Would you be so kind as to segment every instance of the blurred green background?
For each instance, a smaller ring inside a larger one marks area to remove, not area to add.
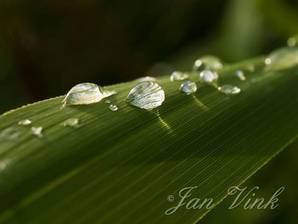
[[[193,60],[205,54],[213,54],[219,56],[225,62],[230,63],[268,53],[272,50],[285,44],[288,37],[298,33],[298,0],[152,0],[148,1],[136,0],[38,0],[0,0],[0,113],[31,102],[65,94],[69,88],[80,82],[92,82],[105,85],[127,81],[146,75],[158,75],[167,74],[175,69],[187,70],[191,69]],[[286,190],[281,199],[280,207],[273,211],[252,211],[236,210],[228,211],[225,204],[216,208],[202,223],[295,223],[297,212],[295,201],[297,197],[297,182],[296,147],[291,147],[247,183],[248,186],[260,186],[261,190],[260,195],[269,196],[281,186],[286,186]]]
[[[0,0],[0,92],[0,113],[27,103],[63,94],[76,83],[88,81],[106,85],[130,80],[145,74],[158,75],[167,73],[175,68],[190,69],[192,65],[192,61],[204,54],[216,54],[226,62],[234,62],[257,55],[267,53],[272,49],[282,45],[289,36],[298,32],[298,0],[153,0],[149,1],[135,0],[41,0],[37,1],[29,0]]]

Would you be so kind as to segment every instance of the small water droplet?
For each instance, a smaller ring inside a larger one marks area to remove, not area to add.
[[[18,138],[19,138],[20,134],[19,130],[15,127],[10,127],[8,128],[7,128],[2,131],[1,131],[0,135],[0,139],[9,140],[14,140]]]
[[[27,119],[23,120],[22,120],[18,122],[18,125],[23,126],[27,126],[31,124],[32,124],[31,120]]]
[[[138,82],[143,82],[150,81],[155,82],[156,80],[156,78],[149,76],[144,76],[146,77],[142,77],[136,80]]]
[[[43,133],[43,127],[32,127],[31,129],[32,135],[33,135],[39,138],[42,138],[43,136],[42,131]]]
[[[118,106],[114,104],[110,104],[112,105],[109,105],[109,109],[114,112],[118,111]]]
[[[182,85],[181,83],[180,89],[182,92],[188,95],[195,93],[197,90],[197,86],[195,82],[189,81],[185,81]]]
[[[218,86],[218,90],[223,93],[227,95],[235,95],[240,93],[241,91],[241,89],[239,87],[230,85],[224,85],[219,87]]]
[[[110,104],[111,102],[111,100],[105,100],[106,105],[107,104]]]
[[[112,95],[116,94],[116,92],[114,91],[104,91],[102,88],[95,84],[91,83],[82,83],[73,87],[68,93],[63,101],[64,105],[84,105],[91,104],[99,102],[103,99]]]
[[[67,120],[63,122],[63,126],[66,127],[71,127],[75,128],[79,127],[79,119],[77,118],[71,118],[67,119]]]
[[[285,47],[287,48],[282,48],[277,50],[273,52],[265,59],[265,63],[266,65],[265,70],[269,71],[273,71],[285,69],[290,68],[294,66],[298,65],[298,47]]]
[[[219,70],[223,68],[223,65],[219,58],[218,58],[214,56],[205,56],[196,60],[193,67],[194,71],[212,70],[213,71]]]
[[[268,65],[270,65],[272,62],[271,58],[266,58],[265,60],[265,64]]]
[[[170,79],[172,82],[175,81],[182,81],[189,78],[189,75],[185,73],[179,71],[175,71],[171,74]]]
[[[241,70],[237,70],[235,73],[235,74],[241,81],[245,81],[246,79],[246,77],[243,71]]]
[[[288,46],[291,47],[296,47],[298,44],[298,35],[292,37],[290,37],[287,42]]]
[[[210,70],[203,70],[200,74],[200,79],[202,82],[209,83],[213,83],[217,81],[219,76],[218,77],[218,73]]]
[[[139,108],[149,110],[151,110],[160,106],[161,106],[165,99],[165,93],[162,87],[158,84],[156,82],[146,81],[147,82],[142,82],[135,86],[130,92],[127,97],[127,102],[132,105]]]

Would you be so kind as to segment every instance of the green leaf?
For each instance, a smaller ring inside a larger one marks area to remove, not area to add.
[[[132,82],[106,87],[119,93],[111,99],[120,109],[113,113],[104,102],[86,106],[74,106],[61,109],[62,97],[47,100],[6,113],[0,117],[0,130],[2,130],[0,148],[0,223],[56,223],[189,223],[193,223],[202,218],[209,210],[205,209],[187,209],[183,206],[171,215],[164,215],[167,210],[177,205],[180,199],[178,193],[183,188],[197,186],[190,198],[213,198],[216,205],[227,196],[227,191],[231,186],[240,185],[283,149],[297,139],[298,123],[298,87],[298,67],[281,71],[263,72],[263,58],[226,67],[221,73],[220,84],[234,84],[242,89],[241,95],[227,96],[219,92],[212,86],[200,85],[197,94],[190,96],[182,94],[179,90],[180,82],[170,82],[168,76],[157,79],[166,91],[166,101],[160,108],[158,113],[145,111],[129,106],[125,101],[128,92],[137,82]],[[29,126],[18,126],[18,121],[29,118],[35,127],[42,126],[44,130],[42,139],[32,136]],[[69,118],[80,118],[80,124],[78,128],[63,127],[62,123]],[[240,81],[234,74],[234,70],[242,67],[246,73],[247,81]],[[255,73],[244,69],[253,63],[256,67]],[[192,79],[197,80],[197,75],[192,74]]]

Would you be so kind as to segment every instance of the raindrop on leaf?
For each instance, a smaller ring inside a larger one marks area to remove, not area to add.
[[[266,67],[265,68],[266,71],[274,71],[286,69],[298,65],[298,47],[285,47],[272,52],[265,60]]]
[[[210,83],[208,84],[216,82],[218,79],[219,78],[218,73],[210,70],[203,70],[200,74],[200,80],[205,83]]]
[[[129,93],[127,97],[127,102],[132,105],[139,108],[147,110],[151,110],[161,106],[165,99],[165,93],[163,89],[160,85],[155,82],[149,81],[145,81],[147,82],[142,82],[135,86]]]
[[[63,126],[66,127],[71,127],[75,128],[79,127],[79,119],[77,118],[71,118],[67,119],[67,120],[63,122]]]
[[[39,138],[42,138],[43,136],[42,131],[43,133],[43,128],[41,127],[32,127],[31,129],[32,135],[33,135]]]
[[[194,71],[200,72],[201,71],[206,70],[210,70],[214,71],[219,70],[223,68],[223,65],[219,58],[218,58],[214,56],[205,56],[196,60],[193,67]]]
[[[245,81],[246,79],[246,77],[243,71],[241,70],[237,70],[235,73],[235,74],[241,81]]]
[[[118,111],[118,106],[114,104],[110,104],[112,105],[109,105],[109,109],[114,112]]]
[[[182,85],[181,83],[180,89],[182,92],[188,95],[195,93],[197,90],[197,86],[195,82],[189,81],[184,82]]]
[[[230,85],[224,85],[219,87],[218,86],[218,90],[223,93],[227,95],[236,95],[240,93],[241,91],[241,89],[239,87]]]
[[[18,122],[18,125],[23,126],[27,126],[33,123],[32,122],[32,121],[28,119],[24,119],[26,120],[22,120]]]
[[[112,95],[116,94],[116,92],[112,91],[104,91],[102,88],[95,84],[91,83],[82,83],[73,87],[68,93],[63,101],[64,105],[84,105],[91,104],[99,102],[103,99]]]
[[[189,75],[185,73],[179,71],[175,71],[171,74],[170,79],[172,82],[175,81],[182,81],[189,78]]]

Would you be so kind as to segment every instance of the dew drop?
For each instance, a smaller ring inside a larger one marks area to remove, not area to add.
[[[269,66],[272,62],[271,58],[266,58],[265,61],[265,65],[268,65]]]
[[[106,105],[107,104],[110,104],[111,102],[111,100],[105,100]]]
[[[243,71],[241,70],[237,70],[235,73],[235,74],[241,81],[245,81],[246,79],[246,77]]]
[[[144,76],[146,77],[142,77],[136,80],[138,82],[143,82],[150,81],[155,82],[156,80],[156,78],[149,76]]]
[[[198,72],[205,70],[213,70],[211,71],[219,70],[223,68],[223,65],[219,58],[218,58],[214,56],[205,56],[196,60],[193,67],[194,71],[200,71]]]
[[[275,71],[290,68],[294,66],[298,65],[298,47],[286,47],[277,50],[273,52],[265,59],[265,63],[266,65],[265,70],[270,71]]]
[[[288,46],[291,47],[296,47],[298,44],[298,35],[292,37],[290,37],[287,42]]]
[[[31,129],[32,135],[33,135],[39,138],[42,138],[43,136],[42,131],[43,133],[43,128],[41,127],[32,127]]]
[[[142,82],[135,86],[129,93],[127,97],[127,102],[132,105],[139,108],[147,110],[151,110],[160,106],[161,106],[165,99],[165,93],[163,89],[160,85],[155,82],[149,81],[145,81],[147,82]]]
[[[103,89],[97,85],[92,83],[82,83],[73,87],[68,93],[63,101],[64,105],[84,105],[91,104],[99,102],[103,99],[112,95],[116,94],[116,92],[114,91],[103,91]]]
[[[219,76],[218,77],[218,73],[210,70],[203,70],[200,74],[200,79],[202,82],[209,83],[213,83],[217,81]]]
[[[197,86],[195,82],[189,81],[185,81],[185,82],[181,84],[180,89],[182,92],[188,95],[195,93],[197,90]]]
[[[189,75],[185,73],[179,71],[175,71],[171,74],[170,79],[172,82],[175,81],[182,81],[189,78]]]
[[[23,126],[27,126],[33,123],[32,122],[32,121],[28,119],[24,119],[26,120],[22,120],[18,122],[18,125]]]
[[[218,86],[218,90],[223,93],[227,95],[236,95],[240,93],[241,91],[241,89],[239,87],[230,85],[224,85],[219,87]]]
[[[68,119],[63,122],[63,126],[66,127],[71,127],[75,128],[79,127],[79,119],[77,118],[70,118]]]
[[[109,109],[114,112],[118,111],[118,106],[114,104],[110,104],[112,105],[109,105]]]

